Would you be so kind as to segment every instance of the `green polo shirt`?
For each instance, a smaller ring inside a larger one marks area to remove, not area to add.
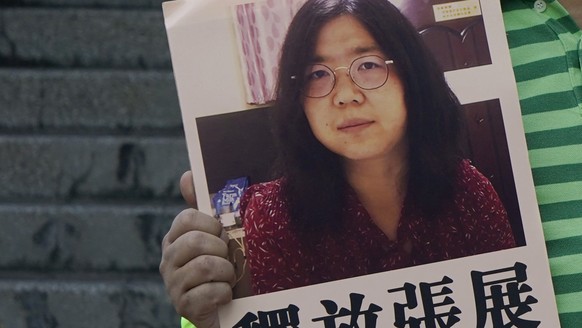
[[[581,42],[582,32],[557,0],[502,0],[505,26],[520,99],[523,120],[530,160],[549,258],[560,317],[562,327],[581,327],[582,323],[582,76],[580,65],[582,55]]]

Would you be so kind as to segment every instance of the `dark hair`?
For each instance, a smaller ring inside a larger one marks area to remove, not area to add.
[[[383,51],[394,61],[404,88],[407,113],[407,136],[409,145],[408,196],[421,211],[433,217],[439,210],[441,203],[451,199],[458,166],[461,158],[459,149],[459,102],[445,81],[444,74],[410,22],[388,0],[309,0],[298,12],[291,23],[281,53],[274,118],[274,134],[278,143],[280,172],[284,179],[284,190],[289,206],[292,222],[305,231],[324,226],[338,226],[345,197],[347,184],[340,157],[324,147],[313,135],[303,110],[300,79],[292,79],[291,76],[302,76],[314,53],[318,33],[327,22],[341,15],[351,15],[362,23]]]

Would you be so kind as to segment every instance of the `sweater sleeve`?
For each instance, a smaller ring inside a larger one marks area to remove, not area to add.
[[[282,196],[280,183],[276,181],[252,186],[246,191],[241,201],[241,215],[245,231],[246,255],[251,275],[251,283],[255,294],[262,294],[301,286],[307,284],[305,274],[298,274],[302,266],[298,262],[299,253],[297,239],[289,227],[289,218],[286,204]]]
[[[465,219],[467,219],[466,226],[473,242],[472,245],[472,253],[477,254],[511,248],[516,246],[514,237],[508,215],[502,202],[490,181],[474,167],[467,163],[463,167],[466,190],[463,197],[461,207],[466,209]]]

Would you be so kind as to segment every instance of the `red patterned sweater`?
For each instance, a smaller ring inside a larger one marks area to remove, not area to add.
[[[259,294],[374,273],[515,247],[515,243],[506,212],[490,182],[465,160],[460,164],[460,171],[453,200],[440,217],[429,219],[421,216],[410,201],[405,199],[397,232],[398,241],[391,241],[374,223],[351,189],[343,211],[346,216],[345,227],[340,234],[323,232],[315,245],[301,246],[300,237],[289,228],[288,205],[282,196],[281,179],[251,186],[244,195],[241,202],[241,213],[246,234],[247,259],[250,267],[254,292]],[[404,243],[413,245],[410,253],[404,250]]]

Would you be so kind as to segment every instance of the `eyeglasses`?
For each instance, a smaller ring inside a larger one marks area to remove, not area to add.
[[[338,67],[334,69],[322,64],[315,64],[307,67],[306,72],[303,78],[303,93],[306,97],[315,98],[319,98],[324,97],[330,94],[335,86],[337,78],[335,72],[340,69],[346,69],[348,75],[354,83],[360,88],[366,90],[371,90],[379,88],[385,84],[389,75],[389,70],[388,65],[393,64],[393,60],[386,60],[381,57],[374,55],[368,55],[354,59],[349,67]],[[296,80],[296,75],[291,77]]]

